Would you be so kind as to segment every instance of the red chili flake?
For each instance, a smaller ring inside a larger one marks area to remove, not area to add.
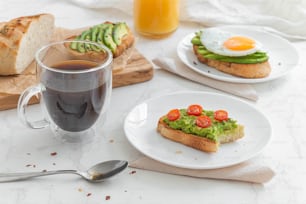
[[[36,165],[34,164],[27,164],[26,167],[31,167],[36,168]]]
[[[130,174],[135,174],[137,172],[134,170],[129,173]]]
[[[56,156],[57,154],[57,152],[53,152],[49,154],[52,156]]]
[[[93,194],[89,193],[86,195],[88,197],[92,195]]]
[[[105,198],[105,200],[110,200],[111,196],[107,195]]]

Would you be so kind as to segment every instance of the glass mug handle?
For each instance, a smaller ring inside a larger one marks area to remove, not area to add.
[[[19,99],[17,108],[18,114],[18,118],[27,126],[33,129],[40,129],[49,126],[49,120],[48,122],[45,118],[40,120],[34,121],[30,121],[28,120],[26,112],[28,105],[29,102],[32,97],[38,94],[41,94],[42,89],[40,85],[36,85],[28,88],[22,93]]]

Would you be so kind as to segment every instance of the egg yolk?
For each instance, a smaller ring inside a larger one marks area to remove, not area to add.
[[[233,36],[235,37],[228,38],[223,44],[224,47],[230,50],[238,51],[242,51],[251,49],[255,47],[255,41],[249,38],[241,36]]]

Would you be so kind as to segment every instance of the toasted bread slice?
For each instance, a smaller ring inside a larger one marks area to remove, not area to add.
[[[196,135],[184,133],[183,131],[173,129],[170,127],[163,121],[167,116],[162,116],[159,120],[158,122],[157,131],[164,137],[171,140],[185,145],[205,152],[217,152],[218,150],[219,144],[232,142],[237,140],[243,137],[244,135],[244,126],[240,125],[233,131],[229,134],[220,135],[218,138],[218,141],[214,141],[207,138],[198,136]]]
[[[200,62],[216,69],[225,73],[231,74],[232,75],[241,77],[246,78],[262,78],[266,77],[270,74],[271,70],[271,68],[269,62],[267,61],[261,63],[253,64],[241,64],[228,62],[224,62],[212,59],[209,59],[204,57],[200,54],[198,52],[198,47],[197,45],[193,45],[193,50],[195,54]]]

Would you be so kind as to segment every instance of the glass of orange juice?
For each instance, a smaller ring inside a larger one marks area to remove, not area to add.
[[[157,38],[162,38],[167,36],[174,32],[177,28],[179,23],[179,6],[180,0],[134,0],[134,23],[136,31],[141,34],[148,37]]]

